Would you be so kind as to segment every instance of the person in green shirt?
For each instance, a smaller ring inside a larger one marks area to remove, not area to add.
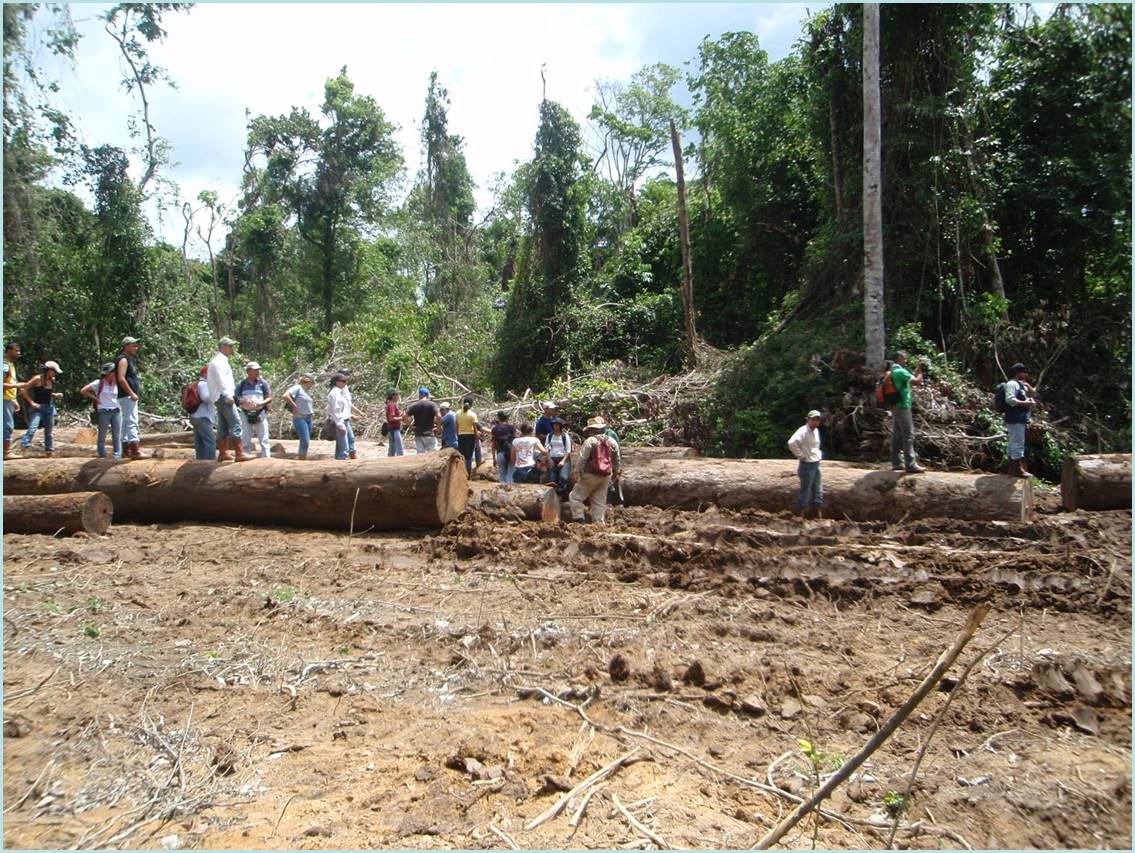
[[[912,386],[923,384],[923,368],[920,363],[915,374],[911,374],[906,367],[908,358],[905,352],[897,351],[892,357],[891,379],[900,397],[893,410],[893,424],[891,448],[892,458],[892,470],[913,473],[923,473],[926,469],[917,464],[914,449],[914,430],[912,414]]]

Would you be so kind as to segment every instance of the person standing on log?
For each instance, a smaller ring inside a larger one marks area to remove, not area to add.
[[[808,412],[805,423],[792,436],[788,442],[788,448],[799,461],[797,473],[800,481],[800,491],[796,501],[802,521],[806,519],[809,505],[815,508],[816,519],[822,518],[822,508],[823,496],[821,466],[822,452],[819,428],[821,421],[821,413],[814,409]]]
[[[397,389],[390,389],[387,393],[385,411],[388,444],[387,457],[404,456],[404,451],[402,436],[403,412],[399,409],[400,395]]]
[[[53,456],[53,433],[55,417],[55,399],[63,396],[55,391],[55,378],[63,373],[55,361],[47,361],[41,368],[40,373],[28,380],[20,392],[28,405],[27,429],[21,440],[21,448],[25,450],[29,448],[37,430],[42,425],[44,432],[44,441],[45,457]]]
[[[584,503],[589,501],[593,521],[604,524],[608,491],[611,484],[618,481],[622,469],[621,456],[618,442],[607,434],[607,424],[602,417],[596,416],[588,421],[584,431],[585,439],[581,448],[580,461],[581,472],[576,483],[569,496],[569,503],[573,522],[585,522]]]
[[[10,459],[10,441],[15,428],[15,413],[19,411],[18,392],[27,384],[18,382],[16,370],[16,362],[21,354],[21,349],[18,343],[12,342],[5,343],[3,391],[3,412],[4,416],[3,427],[3,459]]]
[[[333,387],[328,395],[328,417],[335,425],[336,460],[357,459],[357,454],[351,420],[352,415],[356,413],[361,417],[362,413],[353,404],[348,386],[348,377],[341,372],[332,376]]]
[[[234,353],[236,341],[228,337],[222,337],[218,344],[218,350],[207,366],[207,380],[209,396],[216,406],[216,445],[218,449],[217,462],[224,462],[232,459],[228,452],[231,448],[235,452],[236,462],[247,460],[241,439],[241,421],[237,412],[235,394],[235,383],[229,359]]]
[[[497,423],[493,425],[490,432],[492,449],[498,470],[498,481],[503,484],[513,482],[511,458],[512,444],[516,436],[516,429],[509,421],[509,413],[501,409],[497,414]]]
[[[430,452],[437,449],[437,439],[435,435],[435,429],[440,429],[441,423],[440,410],[437,404],[430,399],[430,389],[422,385],[419,389],[419,399],[406,409],[406,414],[413,418],[415,438],[415,447],[416,453]]]
[[[309,374],[303,374],[295,385],[286,392],[283,397],[284,403],[292,412],[292,424],[298,438],[298,458],[302,460],[307,459],[312,431],[314,406],[312,398],[309,393],[314,384],[314,378]]]
[[[252,454],[252,437],[257,436],[260,445],[259,456],[266,459],[270,456],[269,439],[269,430],[267,408],[272,398],[269,385],[260,375],[260,364],[252,360],[245,365],[246,376],[236,387],[235,391],[239,407],[239,413],[242,420],[242,439],[245,453]]]
[[[1022,363],[1016,363],[1010,369],[1011,379],[1006,383],[1004,391],[1006,409],[1003,418],[1008,438],[1009,474],[1018,477],[1031,477],[1026,456],[1026,435],[1031,411],[1036,405],[1032,387],[1028,382],[1028,368]]]
[[[100,378],[83,387],[80,391],[81,395],[91,399],[95,408],[97,420],[97,456],[104,459],[106,455],[105,443],[108,427],[112,436],[112,453],[114,459],[120,459],[122,454],[121,413],[117,395],[117,385],[114,362],[109,362],[102,365]]]
[[[473,467],[473,458],[477,446],[480,430],[476,413],[472,411],[472,398],[467,397],[462,402],[462,411],[455,415],[457,439],[457,448],[464,455],[467,471],[467,475],[471,475]]]
[[[923,473],[926,469],[917,464],[914,448],[914,429],[912,411],[912,386],[923,384],[923,365],[919,365],[914,375],[906,369],[907,357],[906,352],[898,351],[893,354],[893,362],[890,372],[893,383],[900,396],[893,409],[892,451],[892,470],[910,473]]]
[[[123,445],[127,455],[133,459],[141,459],[139,417],[138,408],[141,385],[136,368],[135,358],[139,349],[140,339],[130,336],[122,338],[122,349],[115,360],[119,402],[122,414],[123,434]]]
[[[440,444],[442,449],[458,449],[457,421],[455,413],[452,412],[450,403],[446,402],[442,402],[439,406],[440,418]]]
[[[208,364],[201,368],[197,385],[197,394],[200,401],[198,405],[190,415],[190,420],[194,433],[194,441],[195,459],[211,461],[216,460],[216,445],[215,432],[216,406],[210,395],[207,378],[208,372]]]

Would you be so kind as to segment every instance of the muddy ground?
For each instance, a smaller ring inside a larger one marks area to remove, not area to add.
[[[869,738],[916,687],[980,600],[993,603],[991,614],[944,683],[830,800],[824,820],[805,819],[783,839],[786,847],[880,848],[920,747],[932,738],[904,812],[896,846],[927,848],[1124,848],[1131,846],[1131,513],[1042,513],[1031,526],[939,520],[892,525],[823,521],[802,526],[787,515],[617,507],[606,528],[498,522],[470,513],[443,531],[361,535],[209,525],[115,526],[105,539],[4,535],[4,839],[6,847],[398,848],[749,847]],[[633,751],[626,763],[531,831],[525,827],[590,775]],[[934,725],[966,665],[982,654],[934,730]],[[798,741],[813,744],[813,764]]]

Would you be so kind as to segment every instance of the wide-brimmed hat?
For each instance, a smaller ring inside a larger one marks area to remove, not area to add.
[[[43,366],[44,370],[50,369],[54,371],[57,375],[62,375],[62,371],[57,362],[49,360],[45,362]]]
[[[237,341],[231,338],[226,336],[221,338],[218,343],[218,347],[230,346],[235,347],[237,346]]]
[[[584,430],[585,432],[597,430],[603,430],[607,428],[607,422],[601,417],[597,416],[588,420],[588,421]]]
[[[1022,363],[1015,363],[1009,370],[1010,375],[1016,376],[1015,375],[1021,372],[1028,372],[1028,369],[1026,365]]]
[[[127,336],[122,339],[121,345],[124,346],[140,343],[140,339],[131,336]]]
[[[251,370],[260,370],[260,366],[258,362],[254,361],[249,361],[244,368],[246,371]]]
[[[107,362],[102,365],[100,369],[100,374],[104,374],[111,373],[115,371],[115,362]]]

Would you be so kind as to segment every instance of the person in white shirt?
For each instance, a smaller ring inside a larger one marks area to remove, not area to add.
[[[531,423],[523,422],[520,428],[521,435],[513,439],[511,451],[511,462],[513,474],[512,483],[528,483],[536,462],[536,453],[547,454],[547,450],[539,440],[533,436],[533,427]]]
[[[334,457],[339,460],[357,459],[357,455],[351,423],[352,414],[363,415],[353,404],[350,392],[347,387],[348,377],[340,372],[332,377],[332,387],[327,397],[328,419],[334,423],[336,448]]]
[[[229,359],[235,351],[236,342],[232,338],[224,337],[218,342],[218,351],[207,365],[207,382],[209,398],[215,404],[217,461],[222,462],[231,460],[228,450],[234,450],[236,461],[243,461],[249,458],[245,453],[241,442],[242,428],[235,402],[235,383]]]
[[[194,431],[194,437],[195,459],[200,460],[215,460],[216,456],[215,425],[215,405],[212,401],[209,391],[207,379],[208,365],[201,368],[200,377],[197,383],[197,391],[200,402],[196,409],[190,414],[190,421]]]
[[[556,417],[551,420],[552,430],[546,437],[546,442],[549,458],[548,483],[553,484],[562,497],[570,485],[570,463],[572,448],[571,438],[564,430],[565,423],[563,419]]]
[[[82,395],[93,401],[97,415],[97,454],[99,458],[106,458],[105,441],[108,427],[112,435],[112,451],[114,459],[120,459],[122,454],[121,411],[118,400],[118,384],[115,376],[116,367],[114,362],[108,362],[100,368],[101,377],[85,386],[79,391]]]
[[[800,491],[796,501],[802,520],[806,519],[809,505],[815,508],[816,519],[822,518],[822,505],[823,497],[820,464],[822,457],[820,431],[821,413],[814,409],[808,412],[805,424],[800,427],[788,441],[788,448],[799,461],[798,468],[798,476],[800,480]]]

